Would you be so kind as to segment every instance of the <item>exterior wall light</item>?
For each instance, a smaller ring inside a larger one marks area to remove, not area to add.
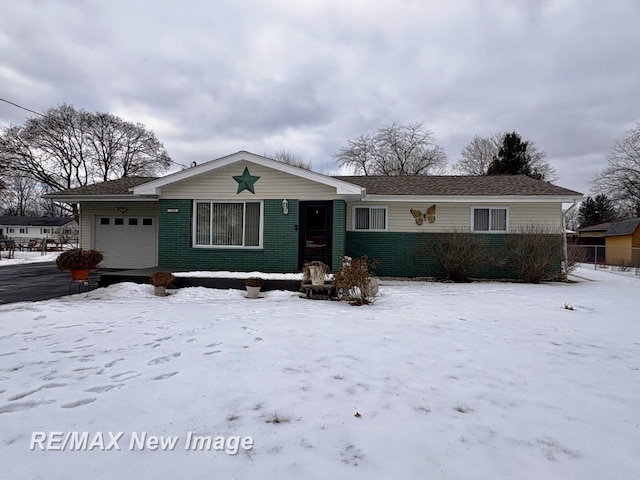
[[[283,199],[282,204],[283,214],[287,215],[288,213],[288,203],[287,199]]]

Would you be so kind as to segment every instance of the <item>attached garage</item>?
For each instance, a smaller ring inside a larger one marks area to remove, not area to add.
[[[94,220],[94,248],[103,252],[105,258],[101,265],[107,268],[141,268],[152,267],[156,265],[157,238],[156,233],[156,216],[117,216],[95,215]]]

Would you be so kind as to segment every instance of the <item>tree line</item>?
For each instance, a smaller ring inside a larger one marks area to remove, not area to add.
[[[78,214],[74,206],[56,204],[41,198],[42,194],[130,176],[157,176],[166,171],[173,162],[163,145],[152,132],[140,123],[129,122],[109,113],[93,113],[64,104],[26,120],[23,125],[12,125],[0,131],[0,213],[19,215],[58,215],[62,213]],[[381,175],[388,176],[450,174],[463,175],[523,175],[549,182],[557,180],[555,170],[546,159],[546,153],[529,140],[524,140],[516,131],[498,133],[489,137],[476,136],[463,148],[458,161],[447,169],[447,155],[435,140],[434,133],[419,122],[406,125],[393,123],[351,140],[334,155],[339,166],[357,175]],[[592,180],[593,188],[598,194],[583,201],[577,218],[581,227],[640,215],[640,123],[622,141],[617,143],[609,154],[607,167]],[[300,160],[294,153],[284,150],[267,156],[298,167],[311,169],[311,163]]]

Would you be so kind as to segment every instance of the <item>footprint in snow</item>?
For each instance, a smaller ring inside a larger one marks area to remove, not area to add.
[[[138,373],[133,371],[129,371],[111,376],[110,378],[116,381],[124,381],[132,379],[141,375],[141,374]]]
[[[49,404],[54,402],[54,400],[48,400],[50,401],[40,402],[32,401],[18,402],[7,404],[3,406],[0,406],[0,414],[5,413],[20,411],[27,410],[31,409],[43,404]]]
[[[167,379],[179,373],[180,372],[175,371],[173,372],[171,372],[156,376],[151,378],[153,380],[162,380]]]
[[[203,355],[210,355],[220,353],[223,351],[221,350],[214,350],[212,351],[204,352]]]
[[[117,389],[123,386],[125,384],[121,383],[116,384],[108,385],[93,387],[85,390],[85,392],[96,393],[103,393],[108,391]]]
[[[86,398],[88,399],[83,399],[74,401],[60,406],[62,407],[60,408],[64,408],[66,409],[70,408],[74,408],[94,402],[97,399],[93,398]]]
[[[8,398],[8,401],[13,401],[21,399],[38,392],[44,389],[53,388],[63,387],[67,385],[66,383],[50,383],[41,386],[35,389],[34,389],[14,395]]]
[[[153,359],[148,362],[148,365],[155,365],[164,363],[168,362],[173,358],[178,357],[182,354],[178,352],[176,352],[171,355],[167,356],[159,357]]]

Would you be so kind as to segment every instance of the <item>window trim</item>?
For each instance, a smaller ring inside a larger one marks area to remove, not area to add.
[[[498,234],[505,234],[509,233],[509,223],[510,219],[509,214],[509,206],[480,206],[471,206],[470,223],[470,229],[471,233]],[[480,209],[481,210],[489,210],[489,222],[491,222],[491,210],[504,210],[506,213],[505,230],[491,230],[491,223],[489,226],[489,230],[477,230],[475,227],[475,211]]]
[[[193,201],[192,210],[192,239],[191,243],[193,248],[204,249],[222,249],[227,250],[231,249],[250,250],[258,250],[264,248],[264,200],[212,200],[198,199]],[[197,244],[197,204],[244,204],[243,217],[243,223],[242,230],[243,243],[245,242],[246,212],[246,203],[257,203],[261,206],[259,215],[260,219],[259,232],[259,244],[250,246],[242,245],[205,245]]]
[[[371,232],[381,232],[388,231],[389,218],[388,213],[388,205],[352,205],[352,231]],[[356,228],[356,209],[365,208],[369,209],[369,221],[371,225],[371,209],[380,209],[384,210],[385,214],[385,223],[384,228],[380,229],[376,228]]]

